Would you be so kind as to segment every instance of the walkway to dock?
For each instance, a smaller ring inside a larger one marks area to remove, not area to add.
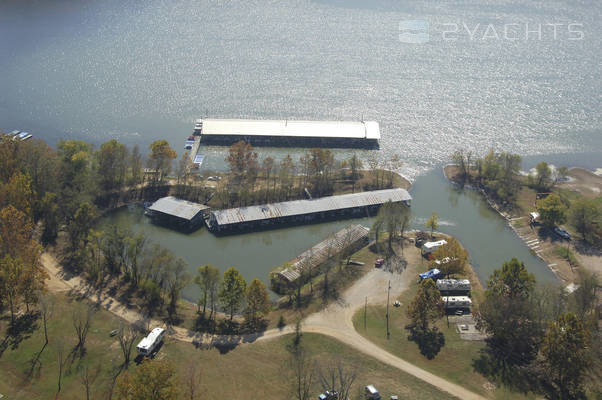
[[[200,136],[195,136],[194,141],[194,143],[191,150],[190,151],[189,155],[191,162],[195,163],[194,162],[196,155],[197,155],[200,144],[201,138]]]

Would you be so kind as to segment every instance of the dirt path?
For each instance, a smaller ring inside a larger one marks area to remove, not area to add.
[[[485,399],[483,397],[416,366],[384,350],[368,340],[355,331],[352,320],[354,313],[364,305],[367,299],[371,305],[385,303],[387,299],[387,283],[391,285],[390,298],[394,299],[408,287],[409,281],[405,274],[391,273],[374,269],[359,280],[343,294],[340,300],[331,304],[323,310],[307,317],[302,323],[303,332],[317,333],[332,337],[384,363],[416,377],[450,394],[462,399]],[[93,300],[95,296],[99,304],[105,309],[131,323],[135,323],[143,320],[143,316],[135,310],[128,309],[106,293],[99,294],[92,290],[78,277],[65,276],[54,258],[45,252],[42,257],[42,263],[50,275],[48,286],[51,291],[62,291],[73,290]],[[283,329],[272,329],[257,334],[237,335],[219,335],[201,334],[179,327],[168,327],[171,336],[177,340],[204,345],[232,345],[272,339],[293,332],[293,326],[287,326]],[[162,321],[153,320],[149,323],[154,326],[164,326]]]

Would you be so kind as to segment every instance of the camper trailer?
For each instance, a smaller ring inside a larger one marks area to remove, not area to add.
[[[467,294],[471,289],[471,285],[469,280],[465,279],[437,279],[436,283],[438,290],[443,293],[462,293]]]
[[[439,241],[431,242],[427,242],[422,245],[422,253],[425,254],[429,254],[435,251],[440,247],[448,243],[447,242],[446,240],[441,240]]]
[[[472,302],[470,298],[466,296],[442,296],[442,300],[444,304],[444,308],[449,309],[469,308],[471,306]]]
[[[150,356],[158,345],[162,342],[165,332],[165,330],[161,328],[154,328],[146,337],[141,340],[137,346],[138,354],[144,356]]]

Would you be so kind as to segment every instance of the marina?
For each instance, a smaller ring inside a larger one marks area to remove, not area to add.
[[[378,142],[381,137],[379,124],[375,121],[329,121],[275,120],[227,119],[200,119],[195,122],[194,134],[200,137],[202,143],[217,145],[230,145],[242,140],[257,146],[331,147],[347,148],[360,147],[374,148],[378,146]]]

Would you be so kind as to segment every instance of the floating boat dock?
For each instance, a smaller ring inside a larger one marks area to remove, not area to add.
[[[369,234],[370,230],[362,225],[356,224],[347,227],[336,233],[302,253],[270,274],[270,283],[271,287],[276,293],[283,294],[284,290],[289,284],[294,282],[301,277],[305,271],[320,266],[338,256],[351,254],[369,243]]]
[[[220,232],[237,230],[269,228],[275,225],[288,224],[299,224],[347,217],[373,215],[381,205],[389,201],[396,202],[401,202],[409,206],[411,202],[411,196],[405,189],[397,188],[333,196],[307,200],[299,200],[213,211],[209,213],[209,217],[206,221],[208,228],[214,232]]]
[[[243,140],[254,145],[309,147],[339,147],[343,148],[364,147],[372,148],[378,146],[378,141],[381,137],[378,121],[328,121],[272,120],[230,119],[200,119],[195,122],[194,134],[200,137],[201,142],[209,144],[222,145],[230,145],[239,141]]]

